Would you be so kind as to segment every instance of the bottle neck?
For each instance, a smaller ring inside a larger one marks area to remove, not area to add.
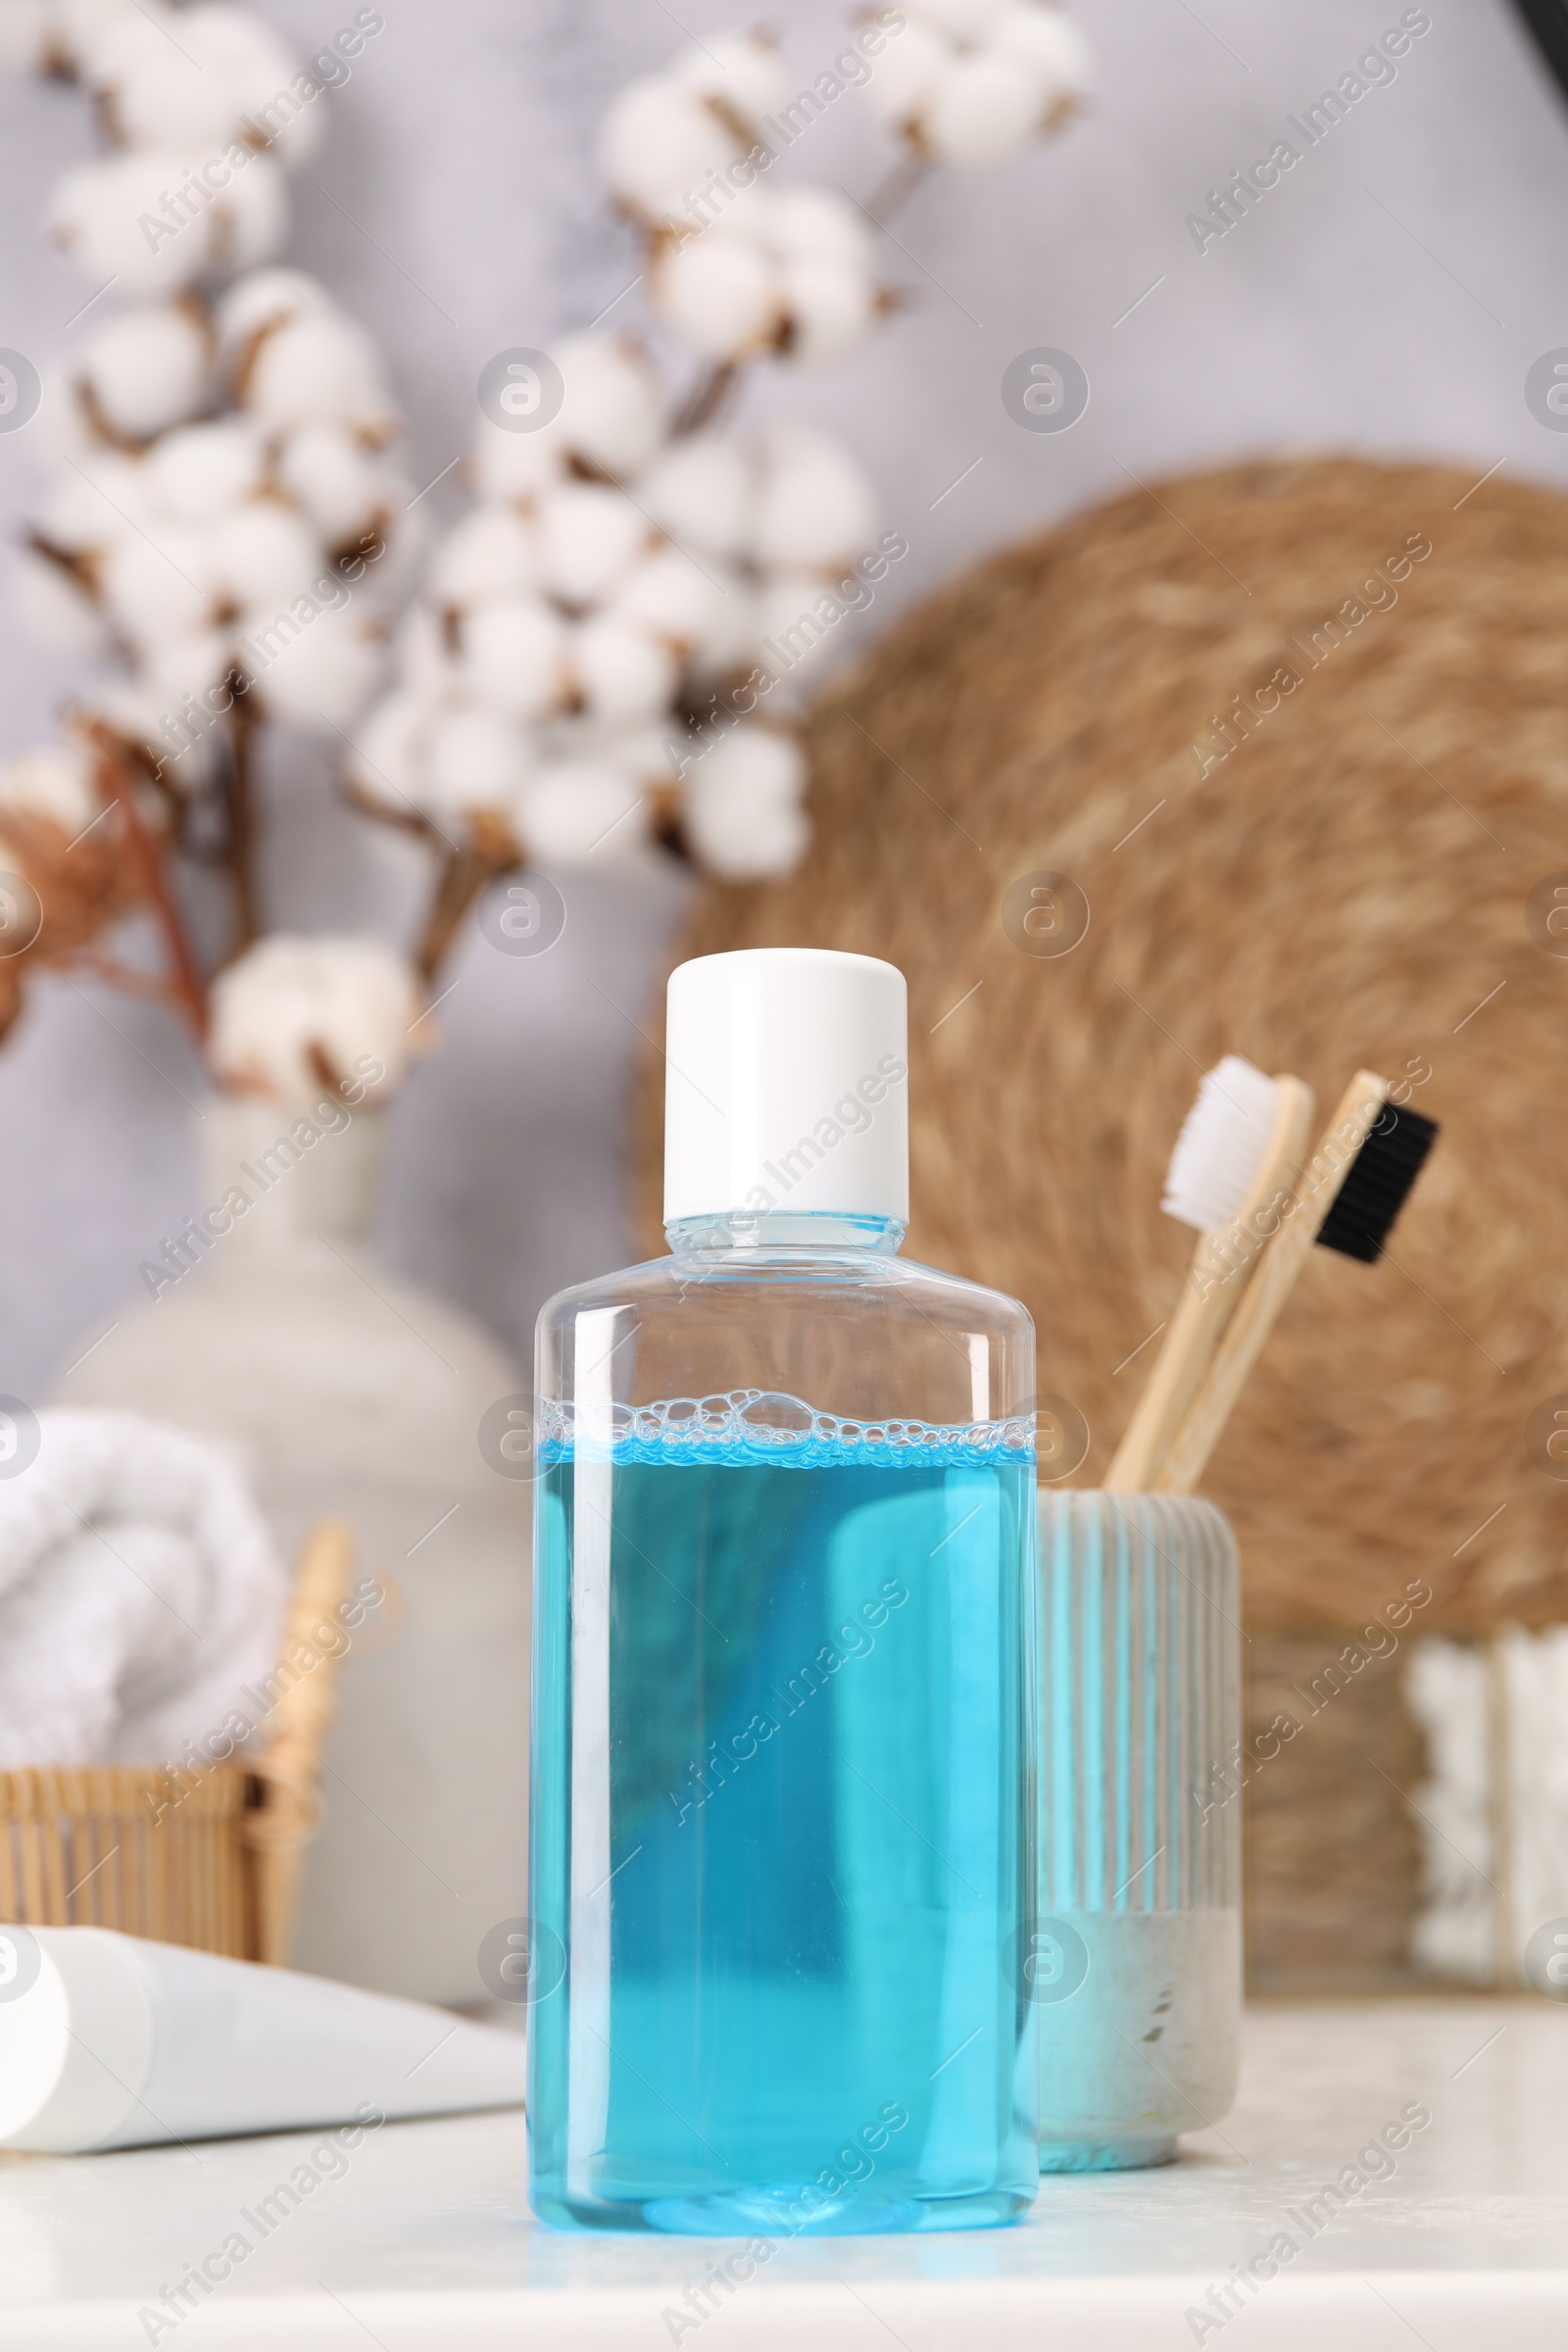
[[[893,1255],[905,1240],[906,1225],[891,1217],[819,1211],[735,1212],[685,1217],[665,1226],[665,1239],[672,1253],[679,1256],[750,1252],[817,1254],[827,1250]]]

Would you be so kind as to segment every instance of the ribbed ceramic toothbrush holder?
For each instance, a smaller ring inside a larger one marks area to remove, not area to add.
[[[1040,1490],[1041,1617],[1040,1912],[1030,1967],[1040,2025],[1042,2171],[1113,2169],[1170,2162],[1178,2134],[1220,2120],[1235,2096],[1241,2005],[1240,1803],[1223,1769],[1241,1743],[1240,1562],[1229,1522],[1207,1502],[1184,1496]]]

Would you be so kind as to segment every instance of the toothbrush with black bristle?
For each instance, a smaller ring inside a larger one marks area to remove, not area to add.
[[[1243,1294],[1266,1233],[1297,1179],[1309,1138],[1315,1104],[1311,1091],[1294,1076],[1271,1077],[1239,1055],[1229,1054],[1205,1074],[1171,1153],[1162,1206],[1164,1213],[1196,1230],[1200,1238],[1157,1356],[1103,1482],[1107,1491],[1136,1492],[1151,1487]]]
[[[1152,1486],[1156,1492],[1193,1492],[1313,1245],[1319,1243],[1364,1263],[1376,1262],[1437,1136],[1437,1122],[1390,1102],[1388,1082],[1364,1069],[1356,1074],[1298,1181],[1277,1229],[1259,1252],[1252,1274]]]

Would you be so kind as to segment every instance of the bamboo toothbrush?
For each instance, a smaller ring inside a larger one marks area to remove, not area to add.
[[[1234,1054],[1206,1073],[1171,1155],[1162,1208],[1200,1234],[1192,1264],[1157,1358],[1109,1468],[1104,1487],[1120,1493],[1150,1488],[1245,1290],[1262,1241],[1259,1218],[1297,1180],[1310,1132],[1315,1101],[1310,1090],[1294,1076],[1270,1077]]]
[[[1315,1242],[1368,1263],[1375,1261],[1438,1133],[1436,1122],[1388,1102],[1388,1082],[1363,1069],[1352,1080],[1293,1195],[1289,1212],[1263,1250],[1244,1295],[1153,1482],[1156,1492],[1192,1493]]]

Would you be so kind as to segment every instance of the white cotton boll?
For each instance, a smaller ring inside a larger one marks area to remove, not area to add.
[[[51,544],[76,554],[102,549],[128,533],[158,525],[146,461],[100,449],[94,452],[88,465],[75,466],[53,487],[41,513],[40,533]]]
[[[457,653],[442,615],[427,604],[416,604],[409,609],[397,629],[395,644],[395,662],[401,680],[413,689],[433,696],[440,694],[456,678]]]
[[[667,643],[680,659],[711,670],[741,658],[751,643],[755,625],[754,604],[742,581],[718,563],[700,564],[672,545],[662,547],[630,573],[609,609],[613,616]]]
[[[890,40],[875,62],[864,94],[875,117],[885,124],[902,127],[919,124],[956,57],[954,40],[913,17],[908,17],[904,29]]]
[[[264,709],[271,715],[323,733],[349,725],[374,690],[384,665],[385,646],[372,620],[346,606],[319,610],[313,618],[299,620],[292,636],[275,609],[262,608],[240,616],[238,657]]]
[[[949,36],[953,40],[972,43],[986,39],[992,24],[1001,17],[1007,5],[1007,0],[917,0],[917,4],[909,11],[912,23],[924,23]],[[891,39],[884,56],[890,54],[905,36],[901,33]],[[881,71],[881,60],[874,71]]]
[[[418,806],[426,791],[430,740],[441,715],[440,706],[423,693],[401,687],[383,699],[357,726],[355,742],[344,758],[344,774],[356,790],[401,814]]]
[[[543,766],[517,796],[514,817],[529,863],[545,870],[567,871],[592,863],[607,865],[634,860],[645,849],[648,836],[648,807],[638,784],[613,758],[583,758]]]
[[[704,356],[715,360],[737,359],[769,347],[781,332],[783,320],[776,268],[768,255],[754,238],[719,222],[705,232],[655,254],[648,276],[649,297],[658,314]]]
[[[190,157],[180,151],[133,150],[82,164],[66,172],[55,187],[48,208],[48,231],[89,281],[117,280],[121,294],[166,294],[191,286],[208,271],[214,253],[213,210],[197,206],[188,220],[163,213],[166,199],[177,197]]]
[[[318,150],[326,125],[321,87],[271,26],[252,10],[214,1],[181,12],[179,35],[209,75],[219,76],[231,94],[235,126],[261,136],[288,170],[296,170]],[[307,98],[296,85],[302,77],[315,86],[315,94]]]
[[[804,750],[796,737],[767,727],[742,723],[710,748],[691,772],[701,773],[714,792],[746,794],[759,807],[796,807],[804,800],[807,782],[807,764]]]
[[[668,401],[656,370],[642,351],[618,338],[587,332],[564,338],[552,347],[552,356],[563,373],[564,399],[558,423],[547,430],[574,454],[614,478],[631,473],[647,462],[659,446],[668,425]]]
[[[726,575],[726,584],[713,599],[706,616],[706,625],[696,637],[689,664],[699,678],[711,679],[751,661],[757,638],[757,598],[754,588],[736,575]]]
[[[37,517],[37,533],[50,547],[74,555],[89,554],[103,547],[124,527],[121,517],[100,491],[96,483],[74,472],[54,485]]]
[[[25,546],[18,551],[12,576],[10,602],[14,617],[32,642],[47,650],[84,661],[101,659],[111,650],[112,638],[103,612],[69,570]]]
[[[808,426],[785,423],[772,426],[763,437],[762,485],[757,508],[754,548],[758,562],[770,568],[824,568],[852,564],[867,549],[877,524],[876,495],[862,466],[837,440]]]
[[[131,18],[142,13],[138,0],[52,0],[53,13],[62,39],[69,43],[78,61],[99,53]]]
[[[173,42],[182,13],[162,0],[141,0],[141,4],[116,13],[99,24],[90,53],[83,60],[84,79],[95,90],[108,89],[135,71],[139,63]]]
[[[565,446],[548,427],[532,432],[515,432],[498,424],[481,413],[469,448],[468,470],[473,488],[481,498],[494,501],[513,500],[530,502],[566,477]]]
[[[751,537],[756,490],[754,470],[743,448],[717,432],[706,432],[672,444],[656,458],[637,485],[637,500],[675,543],[724,558],[738,555]]]
[[[223,420],[176,427],[155,444],[145,462],[148,495],[159,508],[184,521],[202,523],[255,492],[261,483],[265,453],[256,435],[241,421]]]
[[[211,529],[209,562],[220,588],[234,605],[252,610],[284,608],[321,579],[327,568],[324,548],[299,512],[270,499],[252,500],[218,516]]]
[[[528,501],[565,477],[569,459],[615,479],[634,472],[655,453],[668,426],[668,400],[661,379],[644,353],[624,339],[585,331],[553,344],[550,355],[562,373],[563,397],[559,414],[533,430],[514,430],[481,414],[470,450],[474,486],[487,498]]]
[[[426,788],[431,806],[456,810],[510,808],[535,764],[531,739],[523,728],[496,710],[474,707],[447,711],[431,729],[426,765]]]
[[[228,1085],[302,1105],[319,1097],[323,1082],[319,1060],[339,1082],[362,1076],[376,1062],[382,1067],[376,1094],[392,1090],[405,1075],[417,1045],[414,1031],[423,1004],[418,984],[407,961],[376,940],[333,937],[303,938],[280,934],[264,939],[219,975],[212,988],[209,1056],[218,1078]]]
[[[464,683],[476,700],[511,718],[525,721],[539,720],[562,707],[566,693],[566,636],[562,620],[547,605],[532,597],[516,597],[482,605],[465,614],[461,628]]]
[[[838,363],[864,338],[877,314],[876,290],[868,275],[858,266],[835,258],[793,262],[784,267],[781,282],[782,297],[789,323],[786,356],[797,364],[814,368]]]
[[[387,477],[376,458],[340,422],[314,422],[299,427],[282,441],[274,457],[274,473],[278,486],[306,513],[325,543],[341,546],[363,534],[383,509],[387,494]]]
[[[198,55],[187,16],[180,14],[177,32],[149,24],[134,61],[115,64],[107,75],[93,72],[90,78],[109,100],[111,121],[122,143],[132,147],[160,146],[218,152],[237,135],[237,105],[226,75],[207,70]]]
[[[83,746],[50,746],[16,753],[0,762],[0,807],[46,818],[74,837],[99,814],[103,803],[96,782],[95,761]]]
[[[724,881],[744,882],[784,875],[797,864],[808,842],[809,826],[802,802],[805,782],[805,760],[796,741],[762,728],[743,725],[710,748],[688,772],[683,828],[695,856],[707,869]]]
[[[152,755],[162,778],[181,794],[193,795],[208,786],[214,773],[216,726],[192,731],[189,719],[171,725],[172,715],[157,692],[140,679],[112,684],[94,694],[80,714],[87,719],[98,719],[125,744],[140,746]]]
[[[407,505],[407,486],[339,423],[319,422],[302,426],[284,441],[274,465],[278,483],[302,508],[329,547],[343,548],[363,538],[380,515],[395,516]]]
[[[301,60],[261,15],[230,0],[195,0],[195,4],[180,9],[178,24],[187,45],[209,70],[220,70],[269,95],[284,84],[292,84],[303,71]]]
[[[758,598],[758,642],[774,647],[787,662],[790,676],[795,677],[806,664],[818,670],[839,640],[841,625],[855,609],[838,598],[819,572],[780,572],[765,582]]]
[[[155,65],[164,51],[176,62],[177,13],[161,0],[143,0],[143,5],[126,8],[98,24],[93,38],[81,49],[77,69],[81,81],[101,100],[112,101],[116,88]],[[174,143],[127,133],[122,139],[117,134],[111,108],[109,126],[118,144],[140,145]]]
[[[130,439],[144,440],[193,416],[205,404],[212,390],[210,342],[199,313],[181,304],[130,308],[99,328],[74,363],[73,373],[90,392],[94,405],[112,430]]]
[[[1044,116],[1087,92],[1093,79],[1089,47],[1076,24],[1056,8],[1016,4],[1004,9],[988,30],[987,45],[996,52],[1015,60],[1032,74],[1040,92]]]
[[[748,124],[760,124],[763,117],[790,103],[796,88],[784,60],[774,43],[758,33],[717,32],[674,57],[667,71],[667,77],[683,88],[723,102]]]
[[[664,724],[647,724],[617,731],[609,750],[616,767],[644,791],[679,782],[671,741],[673,730],[666,716]]]
[[[647,517],[618,490],[592,484],[567,482],[541,501],[538,513],[541,577],[548,590],[569,606],[586,607],[612,591],[649,543],[652,535]]]
[[[963,166],[981,167],[1002,162],[1020,152],[1040,127],[1043,100],[1038,79],[1025,65],[1009,56],[985,52],[956,60],[925,112],[922,127],[927,144],[939,159]]]
[[[235,280],[220,294],[212,313],[220,354],[225,361],[233,360],[258,333],[307,315],[336,314],[335,302],[323,283],[303,270],[282,266],[259,269]]]
[[[91,82],[93,61],[107,53],[111,44],[132,18],[141,14],[136,0],[46,0],[53,21],[55,49],[58,57],[86,82]]]
[[[426,591],[437,605],[462,607],[491,598],[530,593],[539,585],[540,556],[536,532],[530,522],[507,505],[489,504],[476,508],[463,519],[436,551],[429,569]]]
[[[721,172],[744,152],[744,146],[708,100],[662,75],[632,82],[612,104],[602,121],[598,142],[598,163],[616,198],[647,221],[659,222],[680,216],[687,193],[700,190],[710,172]]]
[[[339,421],[380,438],[391,438],[402,423],[385,385],[381,356],[368,330],[342,313],[308,311],[260,332],[235,389],[238,405],[269,429],[287,428],[317,420]]]
[[[602,616],[585,623],[572,634],[571,667],[588,718],[608,727],[631,726],[652,718],[669,706],[678,677],[677,662],[669,646],[612,616]]]
[[[153,537],[137,532],[124,533],[106,550],[102,560],[100,581],[104,604],[116,626],[135,645],[147,645],[165,638],[199,635],[211,624],[216,601],[206,535],[191,526],[161,520]]]
[[[159,702],[165,715],[173,715],[186,696],[203,697],[228,675],[232,665],[231,644],[227,632],[214,630],[191,636],[160,639],[146,648],[141,661],[140,678],[149,695]]]
[[[74,362],[58,359],[45,362],[39,369],[40,387],[39,405],[28,432],[36,456],[46,465],[60,466],[82,462],[103,451],[106,444],[92,423],[78,384]]]
[[[862,215],[849,200],[827,189],[810,185],[765,193],[765,204],[756,217],[766,244],[781,260],[835,260],[863,272],[869,272],[873,242]]]
[[[214,201],[212,211],[212,267],[225,271],[249,270],[267,261],[286,244],[291,223],[291,202],[283,168],[270,156],[258,155]]]

